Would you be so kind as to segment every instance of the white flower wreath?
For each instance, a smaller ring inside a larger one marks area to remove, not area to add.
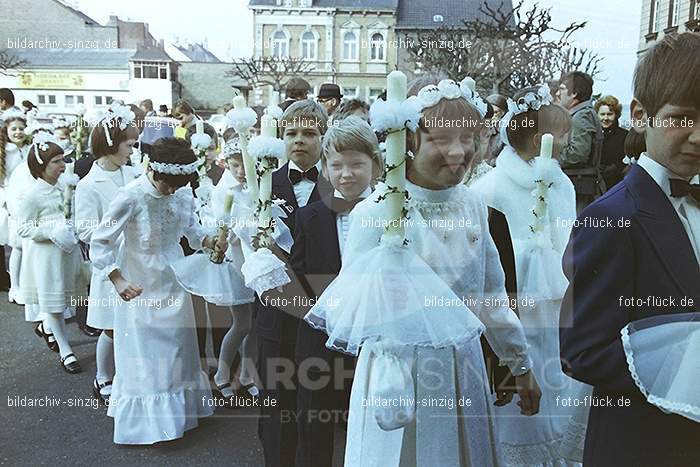
[[[2,111],[1,117],[3,121],[5,121],[16,118],[25,120],[26,122],[27,118],[26,115],[19,108],[15,107],[11,107],[3,112]]]
[[[553,101],[548,85],[542,84],[537,88],[537,93],[529,92],[517,100],[517,102],[509,98],[507,101],[507,111],[500,122],[500,135],[503,143],[510,146],[507,135],[507,129],[512,118],[518,115],[532,110],[537,112],[543,106],[550,105]]]
[[[242,147],[240,141],[240,139],[237,135],[232,138],[227,142],[226,142],[220,154],[220,159],[224,160],[236,154],[242,154]]]
[[[466,77],[459,84],[453,80],[449,79],[442,80],[436,85],[429,85],[422,88],[416,96],[411,96],[401,103],[380,100],[376,100],[370,109],[370,119],[373,129],[378,132],[394,131],[407,128],[413,132],[417,131],[419,121],[425,109],[435,106],[443,99],[452,100],[462,98],[474,106],[483,118],[487,112],[487,105],[476,91],[472,91],[469,85],[470,78]]]
[[[135,120],[135,115],[131,108],[118,102],[113,102],[101,121],[101,124],[104,129],[106,142],[109,146],[113,146],[113,142],[108,129],[117,125],[122,130],[126,130],[131,123]]]
[[[49,147],[49,143],[53,143],[61,147],[60,142],[57,137],[48,131],[41,129],[34,134],[32,141],[32,149],[34,150],[34,154],[37,161],[42,166],[44,163],[39,154],[39,151],[46,151]]]
[[[196,161],[188,164],[176,164],[159,162],[153,161],[149,161],[149,166],[156,172],[164,174],[173,175],[190,175],[196,173],[198,169],[200,162]]]

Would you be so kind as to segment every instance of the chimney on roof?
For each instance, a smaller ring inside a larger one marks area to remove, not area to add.
[[[159,39],[158,42],[157,46],[160,50],[164,50],[164,39]]]
[[[109,18],[107,25],[108,26],[117,26],[118,22],[118,16],[116,15],[110,15]]]

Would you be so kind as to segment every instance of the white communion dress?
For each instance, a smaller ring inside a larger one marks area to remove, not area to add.
[[[179,241],[184,235],[195,249],[200,246],[204,233],[196,218],[194,201],[189,187],[185,187],[168,196],[160,195],[145,173],[118,191],[91,240],[91,257],[94,265],[107,274],[118,268],[125,279],[143,288],[142,294],[129,302],[119,301],[114,312],[115,375],[108,415],[114,418],[114,442],[118,444],[150,444],[182,437],[185,431],[198,426],[198,417],[210,416],[214,412],[209,381],[200,364],[191,297],[176,281],[169,264],[184,256]],[[123,232],[123,243],[118,241]]]
[[[345,466],[380,467],[437,465],[462,466],[491,466],[500,464],[487,375],[479,337],[483,329],[500,359],[517,375],[530,368],[523,329],[509,306],[498,254],[489,234],[486,205],[463,184],[443,190],[429,190],[407,182],[410,198],[405,232],[411,254],[395,254],[396,259],[417,254],[420,259],[408,261],[409,272],[402,291],[391,285],[392,278],[376,278],[368,269],[376,267],[365,256],[379,244],[383,231],[383,205],[375,201],[387,191],[383,185],[353,210],[341,272],[327,290],[335,291],[333,296],[322,296],[305,320],[330,335],[326,346],[341,349],[357,349],[358,332],[342,325],[343,304],[325,306],[335,296],[367,298],[367,290],[375,290],[379,302],[396,304],[395,309],[422,311],[400,314],[390,307],[381,312],[392,318],[380,320],[372,315],[381,311],[368,308],[364,317],[362,306],[354,307],[359,315],[353,317],[361,333],[371,335],[361,347],[351,395]],[[446,297],[442,291],[435,296],[415,297],[410,289],[411,277],[427,278],[435,283],[435,273],[459,300],[459,306],[450,307],[429,302]],[[343,283],[354,290],[343,293],[333,285]],[[382,321],[380,335],[372,335],[378,321]],[[404,297],[422,301],[415,304],[403,303]],[[368,282],[382,280],[380,289]],[[401,277],[389,268],[390,275]],[[352,276],[348,283],[343,274]],[[413,336],[421,336],[413,344]],[[455,333],[448,330],[451,323]]]
[[[137,178],[137,169],[129,166],[124,166],[115,171],[105,171],[96,161],[89,172],[77,185],[75,192],[75,206],[76,228],[79,239],[86,244],[90,244],[91,237],[102,219],[110,203],[114,199],[119,188]],[[95,329],[113,329],[113,318],[114,308],[119,300],[113,285],[104,273],[93,266],[90,284],[87,324]]]
[[[52,185],[40,178],[35,180],[18,205],[17,232],[19,238],[24,240],[20,276],[19,299],[21,303],[39,306],[27,307],[26,317],[27,321],[39,321],[44,313],[63,314],[66,308],[74,306],[76,301],[82,299],[83,289],[87,284],[81,278],[82,255],[77,245],[77,238],[70,221],[65,220],[63,209],[63,193],[59,185]]]
[[[9,224],[9,218],[8,195],[10,178],[15,169],[22,163],[26,161],[26,156],[31,145],[26,145],[21,149],[13,143],[6,143],[5,170],[5,178],[0,185],[0,245],[5,245],[9,244],[10,235]]]
[[[585,435],[587,408],[576,409],[571,405],[557,404],[558,400],[574,397],[581,400],[591,391],[590,387],[567,376],[562,372],[559,351],[559,318],[561,302],[568,284],[562,268],[562,258],[572,226],[576,219],[576,199],[573,185],[555,160],[537,158],[528,163],[518,156],[511,146],[506,146],[497,159],[495,168],[476,181],[470,188],[482,194],[487,204],[506,215],[512,239],[515,256],[520,318],[523,325],[534,365],[533,370],[542,392],[539,414],[529,417],[521,417],[517,406],[509,405],[495,408],[499,436],[506,463],[510,465],[533,465],[552,466],[569,465],[582,459],[574,459],[560,448],[563,442],[569,445],[574,441],[582,448]],[[534,211],[538,192],[535,180],[544,180],[551,185],[546,196],[546,209],[539,228],[535,228]]]

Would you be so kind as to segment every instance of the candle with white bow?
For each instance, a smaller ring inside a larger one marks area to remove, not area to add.
[[[198,135],[202,135],[204,132],[203,122],[201,119],[197,119],[196,122],[196,132]]]
[[[389,168],[386,177],[386,185],[396,191],[387,193],[386,199],[388,227],[387,234],[403,236],[405,230],[402,220],[402,214],[405,203],[405,197],[404,193],[406,189],[405,181],[406,171],[405,167],[406,145],[405,128],[398,131],[389,132],[386,139],[386,163]],[[392,71],[387,77],[387,103],[402,102],[406,99],[407,89],[407,78],[401,71]]]
[[[245,129],[240,131],[239,132],[240,142],[243,162],[245,171],[246,181],[250,196],[253,200],[258,198],[258,185],[256,175],[255,161],[253,157],[249,155],[247,148],[250,137],[249,129]],[[246,108],[246,102],[244,97],[239,95],[233,99],[234,110],[242,110]]]
[[[260,229],[269,229],[271,218],[272,179],[272,172],[274,168],[266,165],[268,161],[264,159],[258,162],[261,174],[259,180],[259,201],[261,208],[259,215],[258,225]],[[261,117],[261,138],[277,138],[277,120],[268,114]]]

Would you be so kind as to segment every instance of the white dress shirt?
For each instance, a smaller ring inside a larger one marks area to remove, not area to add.
[[[336,227],[338,238],[341,257],[342,258],[345,242],[346,242],[350,225],[349,218],[350,211],[345,213],[336,213]],[[363,199],[368,197],[372,193],[371,187],[367,187],[366,190],[358,197]],[[345,198],[338,190],[334,190],[334,197],[345,199],[349,202],[353,200]]]
[[[644,152],[636,163],[645,170],[654,180],[666,195],[669,199],[677,214],[687,234],[696,256],[699,263],[700,261],[700,204],[690,196],[680,197],[672,197],[669,179],[673,178],[688,181],[692,184],[697,184],[700,176],[696,175],[691,180],[681,177],[668,169],[651,158]]]
[[[293,188],[298,207],[304,207],[307,203],[316,184],[310,180],[305,178],[293,186]],[[293,161],[289,159],[289,170],[295,169],[301,172],[305,172]],[[315,166],[317,168],[320,178],[321,174],[321,161],[319,160]]]

